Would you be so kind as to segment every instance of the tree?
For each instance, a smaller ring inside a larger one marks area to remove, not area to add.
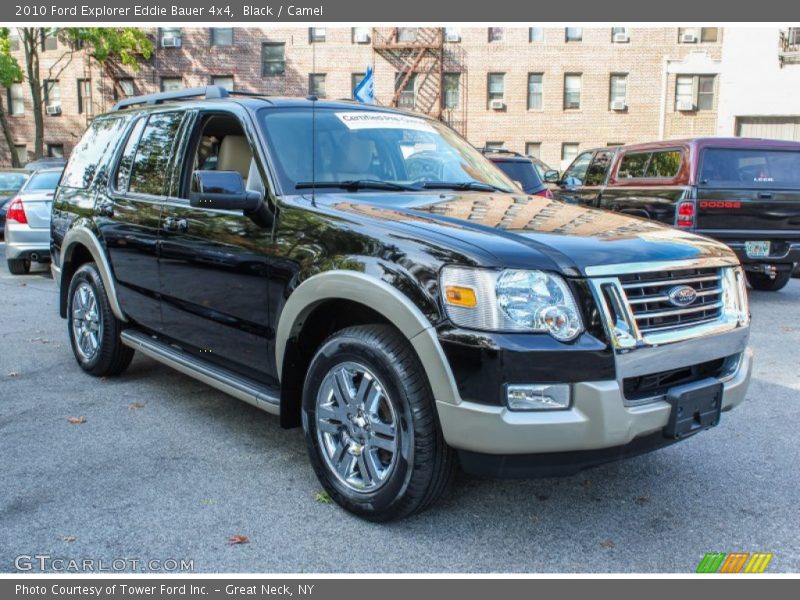
[[[22,70],[17,60],[11,53],[10,30],[7,28],[0,28],[0,85],[7,89],[12,85],[21,81],[23,77]],[[16,168],[22,166],[15,151],[13,136],[8,122],[2,95],[0,95],[0,127],[7,145],[10,153],[12,166]]]
[[[25,69],[32,100],[32,110],[34,117],[34,141],[33,150],[35,159],[42,158],[44,147],[44,131],[42,83],[40,79],[39,44],[42,33],[41,28],[25,27],[18,28],[24,51]]]

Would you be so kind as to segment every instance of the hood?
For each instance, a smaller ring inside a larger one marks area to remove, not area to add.
[[[542,197],[510,194],[460,193],[432,193],[387,195],[359,192],[361,193],[317,195],[316,200],[328,204],[337,211],[349,213],[360,219],[366,218],[387,221],[444,234],[477,247],[497,258],[497,267],[555,269],[569,275],[585,274],[587,266],[724,257],[736,261],[735,255],[722,243],[645,220],[608,211],[585,208]]]

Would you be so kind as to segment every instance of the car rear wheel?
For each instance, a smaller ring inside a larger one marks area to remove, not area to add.
[[[405,338],[391,327],[383,325],[349,327],[336,333],[323,343],[312,360],[306,379],[303,396],[303,425],[311,463],[323,487],[334,500],[348,511],[372,521],[386,521],[404,517],[428,508],[441,496],[452,478],[456,464],[454,452],[445,443],[437,419],[433,396],[421,364]]]
[[[111,309],[101,277],[94,263],[86,263],[77,270],[71,280],[68,295],[68,328],[70,340],[75,358],[83,370],[95,376],[117,375],[125,370],[132,360],[134,353],[132,349],[122,344],[120,337],[122,325]]]
[[[779,271],[773,280],[768,275],[761,273],[749,272],[746,274],[748,282],[753,289],[763,291],[777,291],[781,289],[788,283],[791,278],[791,270],[787,271]]]
[[[7,264],[9,272],[14,275],[22,275],[30,273],[31,261],[28,259],[20,258],[18,259],[7,259]]]

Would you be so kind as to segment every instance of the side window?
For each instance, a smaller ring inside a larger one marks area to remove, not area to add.
[[[128,191],[128,185],[130,178],[130,171],[133,160],[146,120],[145,118],[138,118],[129,135],[121,157],[119,163],[113,185],[114,189],[120,192],[124,193]]]
[[[593,154],[593,152],[586,152],[579,155],[568,168],[563,177],[563,180],[566,185],[573,186],[579,186],[583,185]]]
[[[165,191],[165,186],[168,176],[168,166],[172,150],[176,141],[176,135],[183,117],[183,112],[170,112],[150,115],[141,137],[132,163],[128,191],[136,193],[152,195],[163,195]]]
[[[587,171],[585,181],[585,185],[592,186],[602,185],[605,181],[607,173],[612,161],[613,153],[609,151],[598,151]]]
[[[651,153],[649,152],[639,152],[624,155],[621,162],[618,172],[617,177],[621,179],[642,178],[645,176],[645,172]]]
[[[70,159],[65,169],[60,185],[73,188],[86,189],[92,182],[111,143],[119,137],[124,121],[121,117],[111,119],[100,119],[93,121],[71,154]]]
[[[654,152],[651,159],[646,175],[649,178],[663,178],[672,179],[677,175],[681,165],[681,152],[677,150]]]

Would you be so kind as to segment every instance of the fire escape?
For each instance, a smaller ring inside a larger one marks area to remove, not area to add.
[[[390,106],[414,110],[429,115],[444,122],[461,134],[466,136],[467,112],[467,73],[464,52],[456,36],[446,34],[444,28],[374,28],[372,34],[372,46],[377,55],[384,59],[395,72],[395,85]]]

